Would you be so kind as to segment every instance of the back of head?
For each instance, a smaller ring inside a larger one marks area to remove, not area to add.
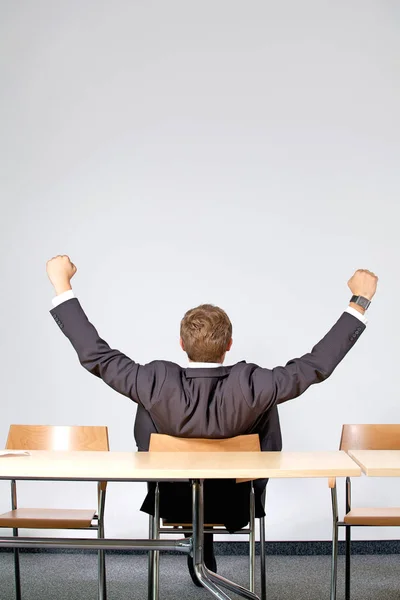
[[[196,362],[221,362],[227,350],[229,349],[232,336],[232,324],[227,314],[219,307],[209,304],[204,304],[188,311],[184,316],[181,322],[180,333],[184,349],[191,361]]]

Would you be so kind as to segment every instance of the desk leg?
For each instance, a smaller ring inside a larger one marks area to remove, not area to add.
[[[250,573],[249,582],[249,588],[251,592],[255,592],[255,500],[254,487],[253,482],[251,482],[250,501],[249,530],[250,528],[249,541],[249,575]]]
[[[332,556],[331,575],[331,579],[330,600],[336,600],[337,576],[337,568],[338,546],[338,512],[337,497],[337,493],[336,482],[335,486],[331,488],[332,512],[333,520],[332,527],[333,525],[332,536]]]
[[[105,552],[104,550],[98,550],[98,600],[107,600],[106,575]],[[99,504],[98,527],[98,539],[104,539],[105,535],[104,526],[104,515],[106,495],[106,489],[101,489],[101,485],[99,483]]]
[[[266,600],[266,564],[265,531],[265,526],[266,528],[265,521],[266,517],[262,517],[260,520],[260,559],[261,581],[261,600]]]
[[[20,568],[19,551],[18,547],[13,549],[14,557],[14,562],[15,584],[15,596],[16,600],[21,600],[21,589]],[[16,481],[12,479],[11,484],[11,498],[12,510],[17,510],[17,496]],[[18,537],[18,529],[13,527],[13,536]]]
[[[241,596],[250,600],[259,600],[259,597],[245,588],[210,571],[205,567],[203,557],[204,529],[204,512],[203,489],[203,481],[199,480],[192,480],[192,503],[193,525],[193,560],[195,573],[202,584],[213,596],[219,600],[230,600],[226,593],[219,588],[217,584],[226,588]]]
[[[148,600],[159,600],[159,551],[154,550],[149,552],[148,559]],[[150,524],[149,533],[149,539],[159,539],[159,523],[160,519],[159,514],[159,485],[157,482],[155,492],[155,498],[154,515],[149,517]]]

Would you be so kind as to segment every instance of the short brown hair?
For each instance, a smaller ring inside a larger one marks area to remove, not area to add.
[[[232,325],[228,316],[225,311],[218,307],[210,304],[203,304],[186,312],[181,322],[180,333],[183,343],[184,349],[191,361],[198,362],[219,362],[225,353],[232,336]]]

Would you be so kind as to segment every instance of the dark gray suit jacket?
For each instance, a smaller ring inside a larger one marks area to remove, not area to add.
[[[115,390],[141,405],[148,414],[156,430],[161,433],[182,437],[225,438],[255,432],[260,433],[263,449],[280,449],[281,441],[277,405],[301,395],[310,385],[324,381],[334,370],[358,339],[366,326],[358,319],[345,311],[327,334],[307,355],[289,361],[286,365],[268,369],[243,361],[231,366],[212,368],[183,368],[172,362],[158,360],[145,365],[139,365],[118,350],[111,349],[88,320],[78,300],[74,298],[63,303],[50,312],[75,349],[81,363],[88,371],[102,379]],[[148,449],[148,441],[139,439],[138,448],[144,450]],[[274,433],[271,446],[271,438],[262,434],[270,430],[272,422]]]

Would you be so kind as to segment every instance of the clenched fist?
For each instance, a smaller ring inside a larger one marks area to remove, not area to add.
[[[378,281],[378,277],[373,273],[367,270],[361,270],[357,270],[348,282],[348,285],[353,295],[362,296],[370,300],[371,300],[374,295],[376,291]]]
[[[60,255],[51,259],[47,262],[46,269],[49,278],[54,288],[57,295],[59,295],[64,292],[71,289],[70,281],[75,274],[77,270],[76,266],[71,261],[69,257],[65,255]]]

